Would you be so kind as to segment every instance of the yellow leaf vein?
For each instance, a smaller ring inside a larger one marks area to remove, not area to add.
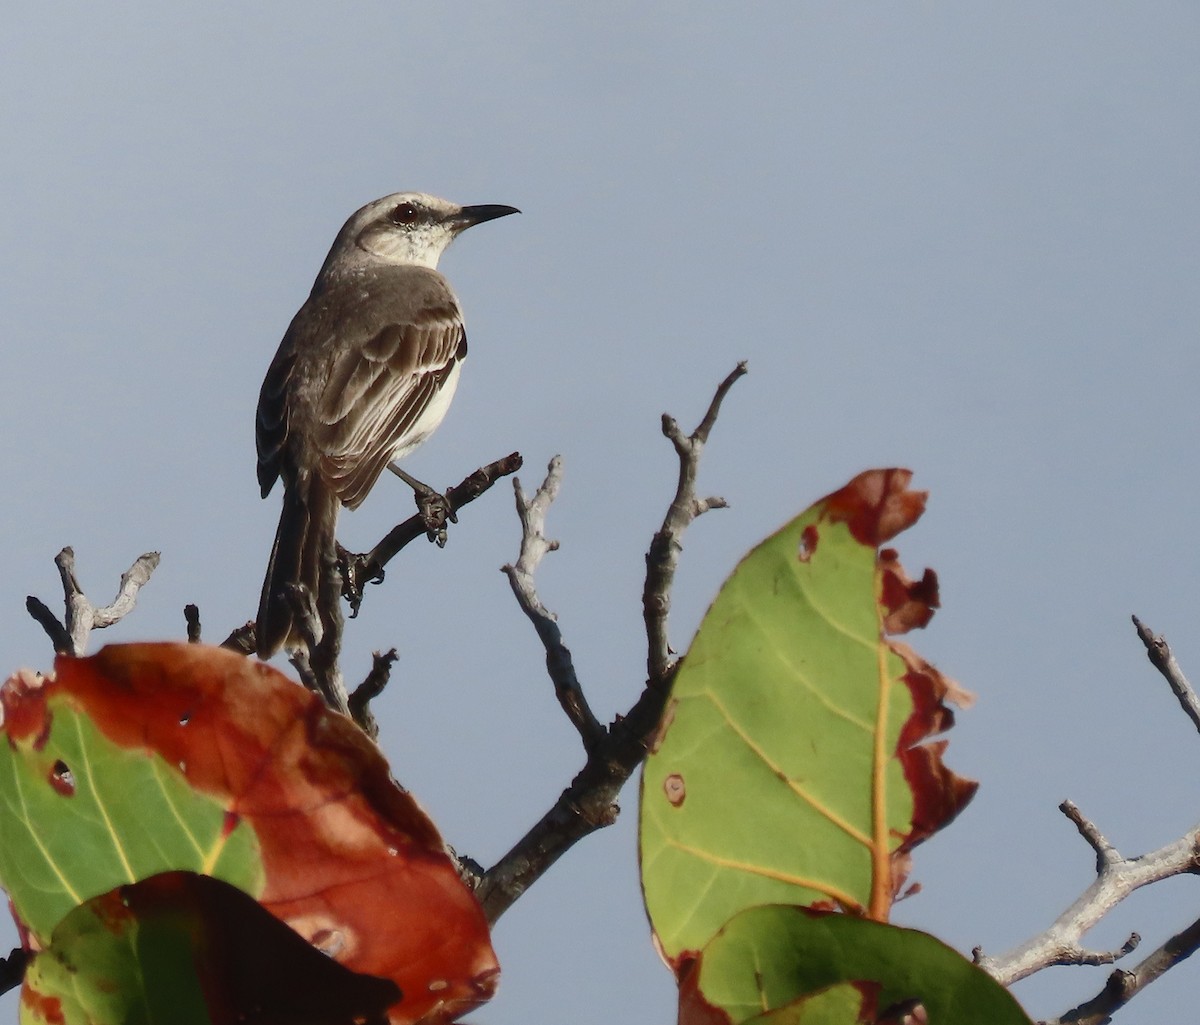
[[[716,694],[710,691],[704,693],[720,713],[727,724],[744,744],[779,778],[784,781],[793,794],[802,800],[833,825],[864,846],[870,848],[872,844],[872,837],[856,827],[828,806],[811,795],[779,765],[770,756],[737,722],[732,714]]]
[[[20,801],[21,814],[31,839],[48,866],[74,904],[80,904],[83,898],[71,885],[48,848],[43,843],[34,825],[29,810],[26,793],[16,759],[12,759],[11,763],[13,770],[13,784]]]
[[[717,867],[739,871],[823,894],[852,912],[862,907],[852,895],[827,882],[785,872],[766,866],[727,858],[668,837],[664,839],[667,845]]]
[[[872,725],[832,701],[827,690],[816,685],[809,677],[802,667],[789,658],[763,617],[754,606],[739,594],[737,598],[749,623],[770,642],[770,650],[792,676],[829,711],[867,733],[873,733]],[[826,616],[824,612],[809,600],[812,606],[831,627],[858,644],[871,648],[862,639],[844,630]]]
[[[114,851],[118,858],[129,882],[135,882],[137,878],[122,843],[120,833],[114,826],[104,799],[99,781],[93,773],[86,744],[83,736],[80,716],[74,716],[73,721],[78,740],[81,760],[82,776],[87,780],[96,807],[112,841]]]

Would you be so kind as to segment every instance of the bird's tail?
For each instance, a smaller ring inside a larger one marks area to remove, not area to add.
[[[291,650],[303,643],[303,637],[295,627],[293,608],[288,596],[288,585],[305,585],[316,600],[320,598],[324,567],[333,565],[335,534],[339,503],[337,495],[319,476],[306,474],[284,487],[283,507],[262,590],[256,625],[256,645],[258,655],[265,660],[284,647]]]

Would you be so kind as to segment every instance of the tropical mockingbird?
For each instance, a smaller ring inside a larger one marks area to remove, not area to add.
[[[453,396],[467,349],[462,310],[447,280],[435,269],[440,256],[456,235],[473,225],[519,211],[504,205],[461,206],[421,193],[398,193],[373,201],[351,216],[337,236],[308,297],[291,322],[262,384],[257,411],[257,472],[264,499],[279,477],[284,481],[283,507],[262,591],[256,626],[257,654],[267,659],[282,647],[292,650],[304,643],[295,625],[289,587],[303,584],[317,599],[324,567],[332,564],[338,506],[358,507],[385,467],[425,441],[442,421]]]

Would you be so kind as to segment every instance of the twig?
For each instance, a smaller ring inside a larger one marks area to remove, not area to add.
[[[661,719],[675,669],[666,648],[665,627],[671,582],[678,559],[678,536],[697,514],[724,503],[716,499],[696,500],[694,493],[695,472],[700,452],[718,414],[721,400],[746,367],[742,363],[720,386],[700,426],[689,439],[682,438],[670,417],[664,417],[664,433],[672,440],[681,463],[679,485],[656,541],[666,553],[659,558],[652,543],[644,594],[655,597],[655,628],[647,611],[649,676],[638,699],[624,716],[618,716],[607,728],[589,725],[590,714],[563,704],[589,750],[586,764],[548,812],[477,882],[476,893],[490,922],[495,922],[563,853],[584,836],[615,821],[619,811],[616,801],[620,790],[644,758]],[[520,558],[516,569],[506,568],[518,599],[533,622],[547,649],[547,664],[560,696],[561,646],[574,687],[579,686],[553,615],[537,599],[532,576],[541,557],[555,546],[542,535],[545,507],[552,500],[561,468],[552,462],[546,480],[531,502],[518,490],[518,508],[522,518],[522,557],[529,553],[525,568],[529,578],[522,576]]]
[[[160,560],[160,554],[156,552],[142,554],[121,577],[120,586],[116,597],[110,605],[92,609],[92,627],[99,629],[105,628],[119,621],[133,610],[138,592],[147,582]],[[73,563],[73,552],[70,559]]]
[[[522,529],[520,552],[517,562],[502,567],[520,607],[533,624],[546,652],[546,666],[560,704],[572,724],[579,733],[586,752],[591,755],[605,739],[605,730],[592,712],[579,683],[570,651],[565,644],[554,614],[545,607],[537,594],[534,575],[543,557],[559,547],[558,542],[546,539],[543,532],[547,510],[557,495],[562,479],[562,458],[556,455],[549,463],[546,477],[532,498],[527,498],[518,479],[514,479],[516,506]]]
[[[428,527],[424,515],[418,512],[393,528],[370,552],[363,554],[350,553],[339,545],[339,566],[342,572],[342,594],[350,604],[352,618],[356,616],[361,605],[365,584],[369,582],[381,583],[387,563],[406,546],[421,536],[426,536]],[[482,495],[500,478],[514,473],[521,468],[522,458],[518,452],[511,454],[476,470],[457,485],[448,489],[445,495],[449,517]]]
[[[70,635],[62,624],[48,607],[39,599],[32,595],[26,597],[26,608],[28,612],[43,628],[51,640],[56,654],[70,654],[72,650],[72,643]]]
[[[73,548],[63,547],[55,559],[64,589],[65,609],[64,623],[60,623],[41,601],[31,596],[26,601],[27,611],[41,624],[53,641],[56,652],[81,656],[85,651],[91,630],[106,628],[118,622],[134,609],[138,592],[148,581],[159,561],[159,553],[151,552],[141,555],[122,576],[117,594],[111,604],[101,607],[94,606],[85,596],[76,578]]]
[[[1177,875],[1200,872],[1200,826],[1158,850],[1132,858],[1124,858],[1070,802],[1066,801],[1060,807],[1096,852],[1098,877],[1069,908],[1044,932],[999,957],[985,957],[977,947],[974,961],[1006,986],[1052,965],[1092,964],[1111,963],[1134,949],[1139,938],[1134,933],[1118,951],[1106,952],[1089,951],[1080,945],[1081,937],[1123,899],[1140,887]]]
[[[654,535],[646,556],[647,570],[643,594],[643,612],[648,644],[647,672],[652,685],[665,679],[672,663],[667,627],[670,605],[670,593],[682,548],[681,538],[686,529],[696,517],[712,508],[724,508],[727,504],[723,498],[697,499],[695,492],[696,475],[703,448],[719,413],[720,405],[733,384],[747,372],[747,364],[742,360],[719,386],[701,422],[690,435],[685,436],[674,419],[666,413],[662,418],[662,432],[672,443],[679,458],[679,469],[676,493],[659,531]]]
[[[349,696],[348,705],[350,713],[355,722],[373,739],[378,739],[379,728],[374,716],[369,707],[369,703],[381,694],[389,681],[391,668],[398,658],[396,649],[392,648],[385,653],[374,652],[372,668],[368,674]]]
[[[1163,676],[1185,712],[1199,731],[1200,729],[1200,699],[1184,675],[1165,639],[1161,635],[1157,636],[1135,616],[1131,617],[1139,637],[1145,645],[1149,660]]]
[[[1048,1021],[1043,1025],[1105,1025],[1112,1020],[1112,1014],[1126,1004],[1138,993],[1172,967],[1191,956],[1200,946],[1200,918],[1169,939],[1131,970],[1119,969],[1111,973],[1103,989],[1094,997],[1058,1018]]]
[[[184,614],[187,631],[187,639],[189,643],[200,643],[202,634],[200,616],[198,606],[192,603],[184,605]]]

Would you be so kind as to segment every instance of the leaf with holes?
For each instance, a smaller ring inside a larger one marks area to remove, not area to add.
[[[447,1021],[491,996],[498,972],[481,908],[463,884],[435,828],[408,792],[396,785],[380,752],[349,720],[327,711],[315,697],[270,667],[221,649],[185,644],[111,645],[88,659],[58,658],[54,679],[18,673],[0,691],[4,718],[0,765],[0,880],[33,947],[45,946],[59,921],[86,899],[166,871],[187,870],[221,878],[254,897],[311,943],[355,972],[392,979],[405,995],[391,1010],[391,1022]]]
[[[677,969],[734,915],[749,906],[778,903],[839,908],[883,921],[904,878],[910,850],[954,817],[974,792],[975,785],[956,776],[942,764],[943,742],[926,742],[954,721],[944,699],[963,700],[964,692],[891,635],[925,625],[937,604],[936,577],[929,570],[919,582],[907,579],[893,550],[879,548],[921,515],[925,495],[908,489],[908,471],[878,470],[864,473],[796,518],[745,557],[712,603],[675,678],[661,730],[645,765],[642,782],[640,851],[645,902],[663,955]]]

